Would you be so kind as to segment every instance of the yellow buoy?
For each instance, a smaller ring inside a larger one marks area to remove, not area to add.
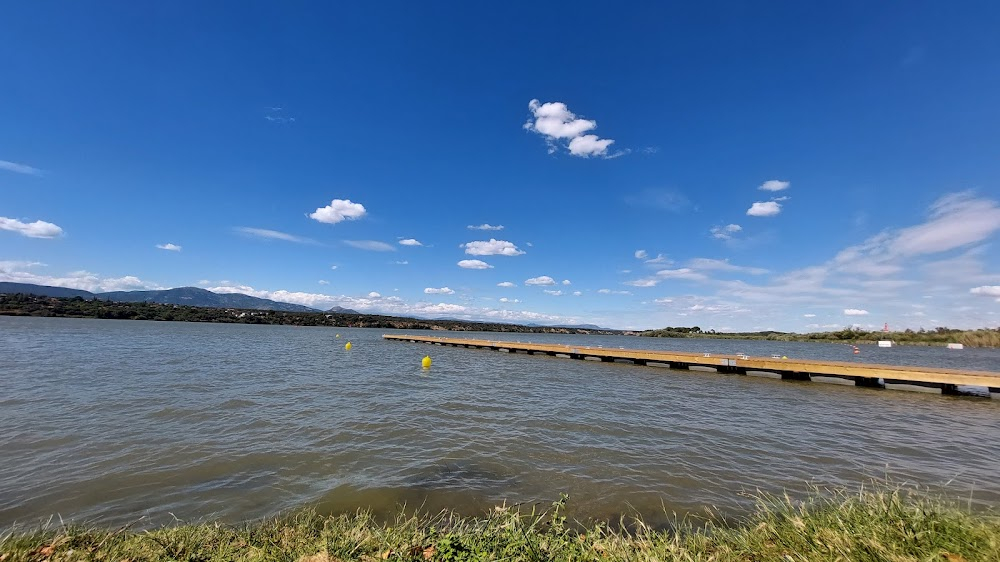
[[[432,361],[429,355],[423,358],[421,362],[422,366],[424,369],[428,369],[431,367]]]
[[[344,347],[348,351],[352,349],[352,345],[351,342],[347,342]]]

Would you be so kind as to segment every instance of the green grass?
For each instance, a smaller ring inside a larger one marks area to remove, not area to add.
[[[896,488],[882,486],[858,492],[819,491],[802,503],[785,497],[759,496],[755,513],[733,526],[711,521],[695,523],[680,521],[670,530],[656,530],[637,520],[593,524],[583,527],[565,519],[565,497],[541,513],[501,506],[480,517],[462,517],[446,512],[433,515],[402,515],[387,523],[364,511],[349,515],[322,516],[308,510],[239,527],[214,524],[176,525],[145,531],[69,527],[28,531],[13,529],[0,536],[0,562],[82,560],[132,561],[151,560],[233,561],[280,560],[304,562],[407,560],[421,561],[530,560],[769,561],[940,561],[947,562],[1000,561],[1000,520],[995,515],[971,513],[957,504]]]

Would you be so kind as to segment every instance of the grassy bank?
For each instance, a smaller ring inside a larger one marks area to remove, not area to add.
[[[565,520],[562,500],[541,514],[500,507],[479,518],[462,518],[446,513],[430,516],[403,516],[384,524],[368,513],[323,517],[310,510],[237,528],[218,524],[178,525],[147,531],[66,528],[32,531],[14,529],[0,536],[0,562],[39,560],[204,560],[282,560],[308,562],[327,562],[337,560],[443,560],[585,560],[736,561],[1000,561],[1000,519],[992,515],[972,514],[958,505],[890,488],[859,492],[820,492],[804,503],[762,496],[754,513],[736,526],[701,522],[696,526],[681,521],[674,530],[654,530],[637,521],[624,525],[592,524],[587,529]]]

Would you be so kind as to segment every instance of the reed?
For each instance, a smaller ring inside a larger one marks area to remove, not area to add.
[[[246,561],[283,560],[303,562],[406,560],[420,561],[525,560],[788,561],[928,561],[963,562],[1000,560],[1000,520],[994,514],[972,513],[960,504],[885,485],[858,491],[818,490],[805,501],[759,494],[755,512],[735,524],[724,524],[720,518],[696,522],[681,520],[669,529],[653,529],[639,520],[578,525],[564,516],[565,496],[544,511],[501,506],[480,517],[461,517],[447,511],[433,515],[401,515],[389,522],[378,520],[370,511],[324,516],[308,510],[237,527],[214,523],[180,524],[144,531],[65,527],[32,530],[12,529],[0,536],[0,559],[4,562],[47,560],[151,560]]]

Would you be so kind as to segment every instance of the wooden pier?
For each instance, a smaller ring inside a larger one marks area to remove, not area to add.
[[[575,359],[607,362],[622,361],[639,365],[662,366],[674,369],[714,369],[717,373],[770,375],[788,380],[834,382],[867,387],[924,389],[945,394],[959,394],[957,386],[976,386],[988,388],[991,396],[1000,397],[1000,373],[989,372],[834,361],[755,357],[744,355],[714,354],[572,345],[526,343],[522,342],[409,335],[383,335],[383,339],[401,341],[517,353],[538,354]]]

